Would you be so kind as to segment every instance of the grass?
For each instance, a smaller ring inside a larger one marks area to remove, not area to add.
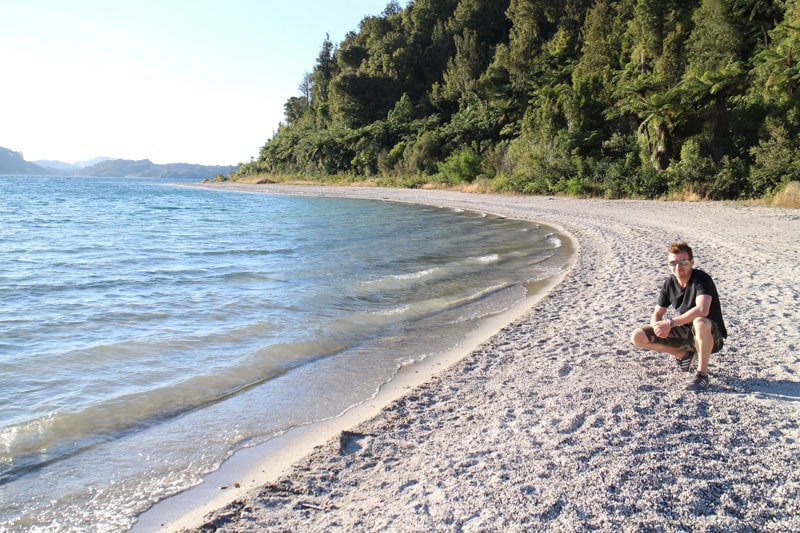
[[[454,186],[430,181],[422,177],[397,177],[383,176],[372,178],[346,175],[340,176],[328,176],[324,178],[311,178],[301,175],[284,175],[257,174],[237,177],[236,182],[246,184],[280,184],[303,185],[343,185],[348,186],[438,189],[477,193],[492,193],[491,180],[479,179],[470,184],[466,183]],[[781,191],[769,197],[744,202],[750,205],[768,205],[787,208],[800,208],[800,181],[791,181]],[[671,201],[702,202],[704,198],[693,192],[688,191],[680,193],[672,193],[661,199]]]
[[[775,194],[771,200],[771,205],[788,208],[800,208],[800,181],[793,181],[788,183],[784,189]]]

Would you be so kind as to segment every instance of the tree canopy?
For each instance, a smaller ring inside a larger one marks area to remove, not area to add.
[[[403,9],[393,0],[380,15],[367,17],[336,46],[326,35],[315,65],[299,85],[299,94],[285,102],[285,121],[261,149],[258,158],[243,165],[232,177],[254,174],[348,175],[351,179],[409,176],[419,180],[455,184],[484,180],[493,190],[543,194],[559,193],[610,197],[656,197],[671,193],[690,193],[714,199],[750,198],[773,193],[800,176],[800,0],[413,0]]]

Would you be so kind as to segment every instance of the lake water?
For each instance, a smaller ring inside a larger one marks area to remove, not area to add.
[[[337,416],[371,397],[401,368],[454,347],[481,320],[523,301],[528,282],[558,275],[566,260],[554,230],[531,223],[439,208],[372,201],[210,191],[145,179],[0,176],[0,530],[117,531],[128,529],[138,515],[155,502],[195,485],[239,449],[263,443],[292,427]]]

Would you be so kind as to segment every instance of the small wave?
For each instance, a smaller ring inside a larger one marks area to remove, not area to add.
[[[240,272],[232,272],[222,275],[222,278],[227,281],[238,282],[273,282],[277,280],[275,278],[259,273],[242,271]]]
[[[551,244],[553,245],[553,247],[557,249],[562,247],[563,246],[563,242],[562,241],[558,236],[553,233],[550,233],[546,235],[545,240]]]
[[[413,279],[412,280],[420,279],[435,273],[438,269],[434,268],[430,268],[416,272],[405,274],[396,275],[390,276],[390,279],[405,280]]]
[[[397,307],[383,310],[376,313],[376,314],[384,316],[391,316],[401,314],[409,311],[410,307],[409,305],[405,305]]]
[[[285,248],[263,249],[230,249],[208,250],[198,252],[186,253],[190,256],[209,257],[232,256],[267,256],[272,255],[285,256],[294,254],[296,250],[292,248],[284,247]]]
[[[373,280],[365,281],[362,285],[366,287],[380,289],[395,288],[404,286],[411,282],[415,282],[434,275],[442,270],[437,267],[401,274],[395,274]]]
[[[485,264],[497,263],[500,259],[499,254],[491,254],[483,256],[475,258],[478,263]]]

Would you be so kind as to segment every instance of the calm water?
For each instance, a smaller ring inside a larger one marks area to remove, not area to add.
[[[194,485],[238,449],[263,442],[295,426],[335,416],[370,397],[403,366],[453,347],[482,318],[506,309],[524,299],[526,282],[556,275],[565,262],[557,235],[534,224],[436,208],[356,200],[229,193],[174,186],[156,180],[0,176],[0,530],[123,530],[156,501]]]

